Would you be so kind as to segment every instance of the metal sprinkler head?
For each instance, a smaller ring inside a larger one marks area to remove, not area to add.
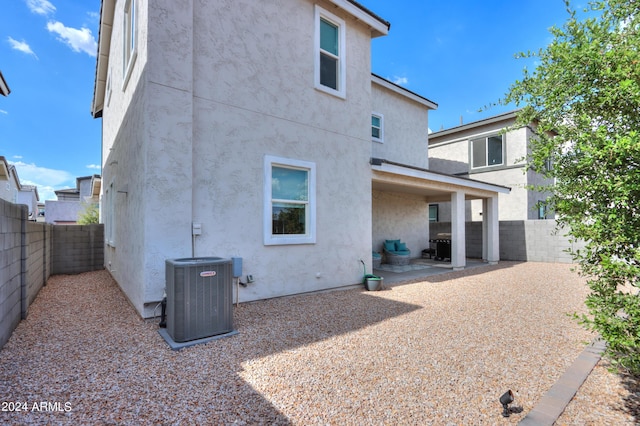
[[[503,407],[503,414],[502,412],[503,417],[509,417],[510,415],[510,411],[508,405],[514,401],[514,396],[511,390],[509,390],[503,394],[500,398],[499,400]]]

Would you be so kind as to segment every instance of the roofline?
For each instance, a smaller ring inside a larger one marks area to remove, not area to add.
[[[426,179],[461,186],[469,187],[475,189],[507,194],[511,193],[511,188],[506,186],[498,185],[476,180],[439,172],[395,162],[379,158],[371,158],[371,166],[375,170],[383,171]]]
[[[375,31],[372,35],[376,37],[388,34],[391,24],[355,0],[329,0],[333,3],[342,8],[357,18],[365,22]],[[345,3],[349,3],[359,9],[361,11],[357,11],[350,7],[346,7]],[[363,20],[362,12],[370,17]],[[369,21],[372,17],[376,22],[373,23]]]
[[[11,91],[1,71],[0,72],[0,94],[4,96],[8,96]]]
[[[111,40],[111,36],[116,0],[101,0],[100,19],[98,41],[98,46],[94,86],[94,93],[91,108],[91,115],[95,118],[101,118],[104,105],[110,48]]]
[[[401,95],[413,100],[433,110],[438,109],[438,104],[416,93],[409,90],[386,79],[372,72],[372,82],[377,84],[390,90]]]
[[[447,129],[434,132],[429,134],[429,138],[444,136],[479,127],[511,119],[515,119],[518,112],[522,109],[518,109],[493,116],[483,119],[472,122]]]

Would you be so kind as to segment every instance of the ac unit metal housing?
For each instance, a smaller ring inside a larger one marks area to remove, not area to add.
[[[218,257],[202,257],[198,258],[166,259],[166,286],[167,300],[166,317],[167,333],[176,342],[184,342],[227,333],[233,331],[232,260]]]

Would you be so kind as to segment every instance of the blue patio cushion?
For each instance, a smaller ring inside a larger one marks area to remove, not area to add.
[[[406,243],[400,242],[399,242],[394,245],[396,246],[395,249],[397,251],[407,251]]]
[[[372,252],[372,256],[374,259],[379,258],[381,258],[381,254],[376,252]]]
[[[384,246],[385,250],[390,251],[394,251],[396,250],[395,241],[391,240],[387,240],[384,242]]]

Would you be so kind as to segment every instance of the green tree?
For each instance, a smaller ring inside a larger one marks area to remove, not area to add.
[[[97,204],[86,204],[83,210],[79,215],[77,222],[79,225],[95,224],[99,223],[99,210]]]
[[[587,277],[591,292],[586,301],[590,315],[582,317],[583,323],[600,334],[608,343],[607,353],[617,367],[636,373],[640,373],[640,298],[637,294],[640,281],[640,2],[636,0],[620,0],[592,1],[581,15],[571,9],[570,1],[565,0],[569,18],[561,28],[552,28],[553,41],[540,52],[519,54],[526,58],[533,58],[538,64],[533,72],[524,69],[522,79],[513,83],[502,102],[523,107],[518,116],[518,125],[537,123],[537,139],[530,145],[529,164],[533,169],[555,179],[550,201],[559,218],[558,224],[569,229],[570,236],[586,243],[585,247],[572,253],[581,273]],[[550,158],[554,167],[544,167]]]

